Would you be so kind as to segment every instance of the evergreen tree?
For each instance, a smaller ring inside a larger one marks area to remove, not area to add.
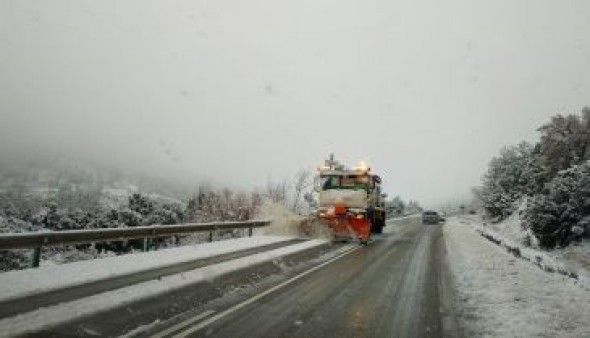
[[[541,165],[546,168],[547,180],[548,182],[560,171],[582,163],[590,158],[590,108],[587,107],[582,110],[582,115],[557,115],[552,118],[550,122],[538,129],[541,134],[540,143],[540,157]]]
[[[527,207],[523,211],[522,218],[526,227],[530,228],[539,240],[542,247],[552,248],[557,245],[566,246],[572,238],[572,230],[577,226],[581,228],[586,227],[590,213],[590,161],[582,164],[560,172],[556,176],[548,186],[548,193],[536,195],[528,201]]]
[[[490,216],[503,219],[510,215],[515,209],[515,203],[523,194],[530,179],[527,174],[527,166],[531,160],[533,148],[529,143],[524,142],[516,146],[503,148],[498,157],[493,158],[486,173],[483,178],[483,184],[481,192],[482,203],[484,208]]]

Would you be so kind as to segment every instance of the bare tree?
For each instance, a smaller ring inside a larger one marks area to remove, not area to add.
[[[268,181],[266,189],[266,197],[275,203],[286,205],[287,201],[287,193],[289,184],[286,179],[281,181],[277,182]]]

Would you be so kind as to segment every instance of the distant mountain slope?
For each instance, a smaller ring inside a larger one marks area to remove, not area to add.
[[[15,164],[1,164],[0,169],[0,208],[11,206],[18,208],[33,208],[38,205],[50,202],[56,203],[60,208],[79,208],[85,210],[108,209],[117,208],[127,203],[129,196],[135,193],[141,193],[148,196],[152,199],[163,203],[180,202],[188,193],[171,184],[154,179],[126,173],[120,170],[107,168],[83,162],[64,159],[37,159]]]

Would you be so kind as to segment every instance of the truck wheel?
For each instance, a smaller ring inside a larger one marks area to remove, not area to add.
[[[382,234],[383,232],[383,228],[382,224],[379,223],[379,224],[375,226],[375,229],[374,233],[377,234]]]

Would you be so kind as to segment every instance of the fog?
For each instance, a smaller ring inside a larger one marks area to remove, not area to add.
[[[431,205],[467,198],[471,187],[478,184],[489,160],[505,145],[536,139],[535,129],[556,113],[578,112],[590,98],[590,1],[344,1],[340,0],[164,1],[0,1],[0,162],[26,154],[59,153],[171,178],[190,185],[203,180],[246,189],[265,185],[267,181],[288,178],[301,168],[315,168],[330,152],[351,165],[364,158],[383,176],[387,192]]]

